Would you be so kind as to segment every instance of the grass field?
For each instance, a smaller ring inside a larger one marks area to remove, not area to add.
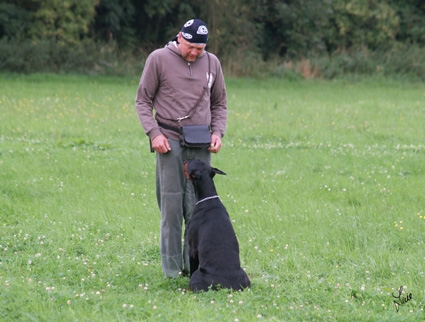
[[[425,88],[422,84],[380,79],[321,81],[227,79],[229,119],[223,150],[213,157],[213,165],[229,174],[215,179],[219,194],[230,214],[240,244],[242,264],[252,281],[252,288],[243,292],[220,291],[196,294],[187,291],[188,279],[167,280],[162,277],[159,253],[159,215],[154,194],[155,159],[137,118],[134,103],[138,79],[43,75],[22,76],[2,75],[0,79],[0,321],[400,321],[425,320]],[[399,300],[394,298],[400,287],[404,288]]]

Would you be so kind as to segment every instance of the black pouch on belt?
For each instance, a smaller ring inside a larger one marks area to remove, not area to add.
[[[209,147],[211,140],[211,134],[210,129],[208,125],[186,125],[181,127],[180,128],[180,145],[183,146],[193,148],[198,148]]]

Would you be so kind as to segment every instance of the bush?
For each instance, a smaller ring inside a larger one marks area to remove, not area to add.
[[[386,77],[400,77],[415,81],[421,81],[425,80],[425,48],[417,46],[401,46],[403,47],[393,48],[386,50],[382,49],[374,51],[368,50],[367,48],[335,53],[331,55],[320,55],[312,56],[306,59],[300,59],[292,61],[285,61],[277,66],[271,73],[272,75],[286,78],[288,76],[293,77],[294,72],[304,78],[316,78],[331,79],[348,75],[354,75],[365,76],[378,75]]]
[[[134,74],[140,74],[143,66],[143,58],[137,63],[137,56],[130,52],[120,51],[115,42],[105,43],[97,43],[88,39],[82,41],[74,45],[67,45],[51,40],[44,40],[35,42],[31,41],[21,41],[2,39],[0,42],[0,71],[4,72],[23,73],[34,73],[38,72],[57,73],[100,74],[123,75]]]
[[[260,55],[250,51],[237,50],[231,55],[220,57],[225,75],[235,77],[264,77],[270,75],[283,78],[319,78],[330,79],[347,75],[381,75],[387,77],[403,77],[415,80],[425,80],[425,48],[417,45],[399,45],[388,49],[370,50],[364,47],[354,50],[324,54],[313,55],[309,57],[290,60],[280,58],[276,56],[270,58],[266,61]],[[97,43],[88,39],[74,45],[66,45],[50,40],[36,42],[24,41],[15,41],[3,39],[0,43],[0,72],[29,73],[45,72],[50,73],[72,73],[83,74],[140,76],[148,52],[142,49],[136,52],[128,50],[121,50],[115,42]]]

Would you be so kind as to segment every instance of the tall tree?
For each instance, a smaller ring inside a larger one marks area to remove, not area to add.
[[[144,49],[149,51],[159,46],[163,46],[178,31],[179,25],[178,15],[180,11],[179,3],[185,1],[171,0],[146,0],[142,1],[136,0],[132,0],[132,3],[135,9],[135,17],[133,27],[135,31],[138,42],[143,44]]]
[[[99,0],[69,0],[65,1],[61,0],[31,0],[35,10],[31,15],[33,23],[28,33],[32,39],[43,39],[48,38],[67,43],[76,43],[83,37],[88,34],[89,27],[95,15],[95,8]]]
[[[394,41],[399,29],[399,18],[394,10],[386,1],[374,0],[334,0],[333,5],[334,13],[332,17],[332,21],[333,25],[331,37],[327,41],[332,44],[333,49],[344,49],[363,46],[372,49],[376,49],[380,47],[385,46]]]
[[[135,43],[135,31],[132,25],[133,25],[135,16],[135,10],[131,0],[100,0],[99,4],[96,7],[96,14],[93,25],[92,32],[93,37],[98,40],[108,41],[113,40],[117,41],[120,46],[125,47],[129,46]]]
[[[26,37],[31,25],[30,20],[30,12],[24,8],[20,7],[14,3],[2,2],[4,3],[0,3],[0,38],[5,37],[9,39],[21,39]]]
[[[389,0],[389,3],[394,10],[397,14],[400,19],[400,26],[399,31],[396,36],[396,39],[401,42],[411,44],[420,44],[425,45],[425,0]]]
[[[311,52],[322,52],[326,49],[325,40],[329,27],[329,19],[332,14],[332,1],[328,0],[264,0],[262,5],[258,5],[260,9],[256,18],[264,24],[263,35],[263,54],[265,58],[275,55],[296,57],[297,56],[304,56]]]

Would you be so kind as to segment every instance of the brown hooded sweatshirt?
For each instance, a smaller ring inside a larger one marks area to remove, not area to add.
[[[167,46],[156,50],[148,56],[139,84],[136,99],[136,109],[140,120],[146,134],[152,139],[161,134],[171,139],[178,140],[180,135],[173,131],[159,127],[158,122],[177,129],[183,125],[202,124],[211,126],[212,133],[222,137],[225,133],[227,117],[226,86],[219,59],[214,55],[208,52],[210,63],[210,73],[208,59],[206,51],[194,62],[189,63],[183,59],[175,43],[171,43]],[[196,104],[204,90],[204,86],[208,86],[194,114],[178,123],[177,119],[187,116]],[[155,109],[155,115],[152,114]]]

